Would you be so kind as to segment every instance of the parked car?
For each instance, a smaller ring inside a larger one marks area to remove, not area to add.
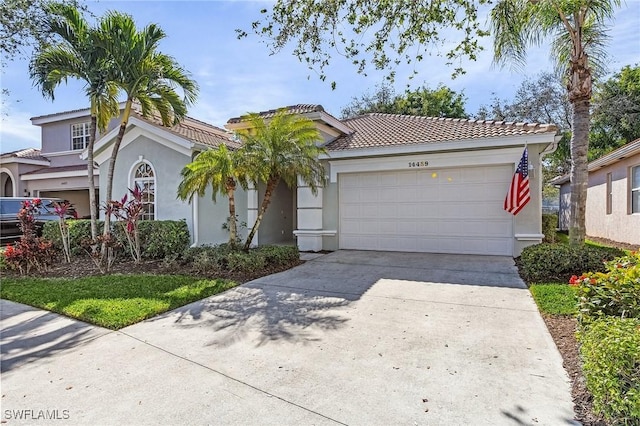
[[[30,197],[0,197],[0,245],[4,246],[19,239],[22,233],[19,226],[18,213],[22,207],[24,201],[29,201],[33,202],[36,198]],[[53,202],[63,203],[64,200],[57,198],[40,198],[41,202],[40,213],[35,217],[36,223],[36,232],[41,235],[43,226],[46,221],[59,220],[59,216],[55,212]],[[75,217],[75,212],[72,207],[67,213],[69,218]]]

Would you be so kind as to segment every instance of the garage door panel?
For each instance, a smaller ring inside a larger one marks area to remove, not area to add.
[[[433,170],[420,170],[343,174],[339,175],[340,233],[340,247],[347,249],[364,249],[379,250],[511,255],[513,243],[513,218],[502,210],[504,192],[509,184],[513,170],[511,165],[500,166]]]

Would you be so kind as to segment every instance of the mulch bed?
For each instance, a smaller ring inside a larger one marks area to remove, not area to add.
[[[129,260],[118,260],[112,267],[110,274],[152,274],[157,275],[162,274],[195,276],[201,278],[222,278],[244,283],[268,275],[286,270],[305,262],[298,261],[276,267],[268,266],[254,273],[241,273],[217,270],[203,271],[194,270],[190,265],[184,265],[176,263],[166,263],[161,260],[146,260],[137,264]],[[59,278],[77,278],[103,275],[95,265],[92,260],[86,257],[73,258],[71,263],[59,263],[51,267],[48,271],[40,273],[33,272],[28,275],[34,277]],[[15,271],[2,271],[2,277],[19,277],[19,273]]]

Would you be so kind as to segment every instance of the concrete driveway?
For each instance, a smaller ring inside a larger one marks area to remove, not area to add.
[[[560,356],[510,258],[502,257],[339,251],[318,258],[286,272],[265,277],[117,332],[113,332],[2,300],[2,420],[9,424],[39,424],[256,424],[293,425],[339,424],[360,425],[571,425],[573,416],[569,382]]]

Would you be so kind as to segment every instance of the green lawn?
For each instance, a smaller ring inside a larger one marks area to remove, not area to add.
[[[1,298],[45,309],[111,329],[119,329],[164,312],[224,291],[237,285],[236,282],[218,279],[199,279],[194,277],[161,275],[109,275],[104,276],[70,279],[22,278],[3,278],[0,293]]]
[[[576,292],[575,288],[566,284],[556,283],[549,283],[547,284],[535,284],[531,285],[530,290],[541,312],[546,314],[555,315],[575,315],[577,312],[576,306],[577,302]]]

